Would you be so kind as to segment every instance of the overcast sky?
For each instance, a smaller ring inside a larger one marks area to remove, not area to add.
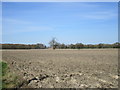
[[[74,43],[94,44],[101,43],[113,43],[118,41],[118,17],[117,19],[118,13],[118,3],[116,2],[101,2],[103,3],[97,2],[75,2],[77,3],[69,2],[41,2],[26,2],[28,3],[23,2],[9,3],[5,2],[2,4],[3,24],[3,43],[27,43],[25,44],[42,43],[48,45],[48,44],[52,37],[56,37],[58,41],[58,42],[67,44]]]

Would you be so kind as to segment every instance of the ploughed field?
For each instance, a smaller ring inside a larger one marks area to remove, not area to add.
[[[43,88],[118,88],[118,50],[116,49],[90,49],[70,50],[53,50],[47,49],[45,50],[3,50],[2,53],[2,57],[3,61],[7,61],[10,66],[12,69],[12,71],[19,75],[20,75],[25,79],[27,83],[23,83],[20,87],[24,87]]]

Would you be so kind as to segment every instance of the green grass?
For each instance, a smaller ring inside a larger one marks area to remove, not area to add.
[[[2,85],[0,85],[0,88],[16,88],[18,85],[19,87],[19,85],[21,82],[20,78],[18,78],[18,76],[14,74],[14,73],[10,71],[10,68],[6,62],[0,62],[0,73],[1,71],[0,76],[0,81],[2,81]],[[1,67],[2,67],[2,68],[1,69]]]
[[[2,73],[1,75],[4,76],[5,76],[5,75],[7,71],[8,67],[7,63],[3,62],[0,62],[1,67],[2,65],[2,71],[1,69]]]

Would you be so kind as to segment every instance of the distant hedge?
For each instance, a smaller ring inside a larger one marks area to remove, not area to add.
[[[54,48],[59,49],[83,49],[87,48],[85,49],[90,48],[120,48],[120,43],[117,42],[113,44],[101,44],[103,43],[97,44],[92,45],[94,44],[84,44],[80,43],[72,44],[68,45],[56,43],[58,44],[54,45]]]
[[[30,44],[32,45],[28,44],[29,45],[25,44],[1,44],[1,47],[0,48],[3,49],[45,49],[47,47],[45,45],[41,44]]]
[[[54,47],[56,49],[81,49],[96,48],[120,48],[120,43],[118,42],[117,42],[113,44],[102,44],[104,43],[96,44],[85,44],[79,43],[66,45],[64,44],[57,43],[51,47]],[[50,47],[47,47],[43,44],[0,44],[0,49],[46,49]]]

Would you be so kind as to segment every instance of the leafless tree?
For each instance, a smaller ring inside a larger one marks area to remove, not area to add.
[[[53,49],[54,50],[55,50],[58,42],[57,42],[55,37],[53,38],[52,39],[49,43],[50,45]]]

